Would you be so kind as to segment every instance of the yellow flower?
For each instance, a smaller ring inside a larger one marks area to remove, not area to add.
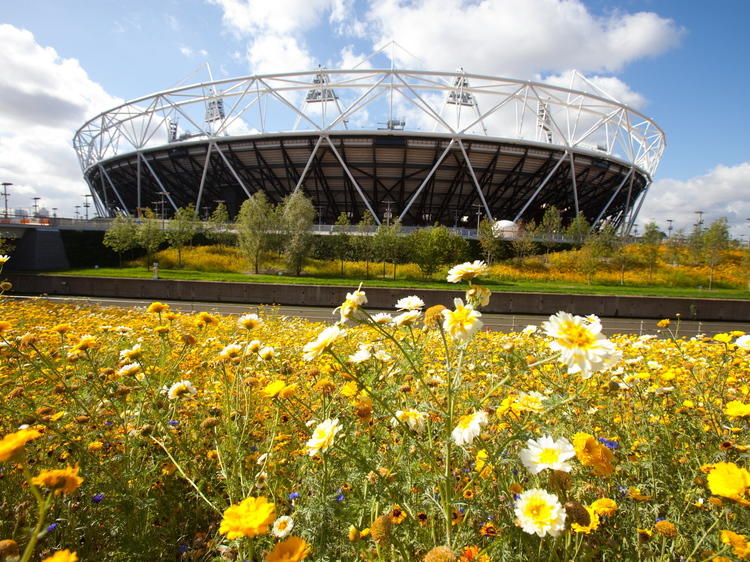
[[[22,429],[17,432],[6,435],[0,442],[0,461],[5,461],[13,458],[24,449],[25,444],[30,441],[41,437],[42,435],[39,431],[32,429]]]
[[[467,262],[455,266],[448,271],[447,281],[451,283],[456,283],[463,280],[471,280],[479,276],[486,274],[489,268],[483,261],[477,260],[473,262]]]
[[[65,469],[43,470],[38,476],[31,478],[31,484],[38,486],[42,486],[54,491],[56,495],[70,494],[75,492],[83,481],[78,475],[79,469],[78,464],[74,467],[67,466]]]
[[[72,347],[72,351],[81,351],[90,350],[98,348],[100,344],[94,336],[89,335],[85,335],[80,337],[79,341]]]
[[[333,445],[334,437],[342,428],[337,418],[332,420],[328,419],[318,425],[314,431],[313,434],[306,444],[306,448],[309,455],[313,456],[321,452],[325,452]]]
[[[471,285],[467,290],[465,295],[468,303],[476,307],[483,306],[487,306],[489,303],[491,295],[491,291],[485,287],[477,285]]]
[[[303,560],[308,556],[311,546],[301,538],[293,536],[275,545],[272,551],[267,554],[266,558],[266,562],[295,562]]]
[[[657,323],[657,327],[661,328],[665,328],[669,326],[670,324],[670,320],[668,319],[663,319],[658,322]]]
[[[243,537],[252,538],[258,535],[267,533],[270,526],[275,520],[275,504],[267,502],[266,497],[249,497],[239,503],[228,507],[224,512],[222,521],[220,525],[219,532],[226,535],[229,540]]]
[[[42,562],[78,562],[79,559],[76,553],[65,549],[66,550],[57,551],[51,556],[43,559]]]
[[[614,457],[613,453],[605,446],[600,443],[591,435],[586,433],[580,432],[573,436],[573,445],[578,459],[583,465],[593,467],[593,474],[599,476],[609,476],[614,472],[614,468],[612,464]]]
[[[617,503],[613,500],[609,498],[601,498],[594,501],[590,506],[597,515],[602,516],[610,516],[614,514],[618,509]]]
[[[571,524],[571,528],[574,532],[578,533],[589,534],[593,531],[597,530],[599,526],[600,522],[598,515],[594,509],[590,506],[588,507],[584,506],[589,516],[589,525],[582,525],[574,522]]]
[[[728,498],[743,503],[747,501],[744,497],[750,485],[750,472],[730,462],[720,462],[712,465],[709,465],[711,469],[707,477],[708,486],[712,494]]]
[[[453,311],[447,309],[442,312],[443,318],[443,328],[452,338],[467,341],[476,331],[480,330],[483,324],[479,317],[481,317],[481,313],[475,310],[473,306],[469,305],[464,305],[462,299],[454,299],[455,310]]]
[[[741,559],[750,559],[750,546],[745,535],[738,534],[728,530],[721,530],[720,535],[722,543],[730,545],[733,549],[733,554]]]
[[[279,393],[286,385],[285,381],[278,380],[270,383],[261,391],[263,395],[267,398],[272,398],[276,397]]]
[[[170,311],[170,305],[159,302],[153,302],[148,306],[147,311],[149,313],[154,313],[159,314]]]
[[[656,522],[654,527],[657,532],[662,535],[671,538],[675,538],[678,533],[677,527],[672,523],[665,520],[660,521]]]
[[[729,401],[725,406],[724,414],[730,417],[745,417],[750,416],[750,404],[745,404],[737,400]]]

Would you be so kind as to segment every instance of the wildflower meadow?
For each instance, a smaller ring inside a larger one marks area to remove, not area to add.
[[[426,309],[418,294],[397,301],[391,313],[368,312],[366,287],[353,288],[325,325],[282,316],[269,307],[237,317],[178,313],[157,302],[143,310],[51,303],[43,299],[0,299],[0,560],[95,561],[218,560],[423,560],[428,562],[489,560],[750,560],[750,336],[736,331],[710,337],[681,338],[677,319],[655,322],[651,335],[604,337],[600,319],[559,313],[518,333],[484,332],[481,311],[492,296],[480,283],[488,268],[480,261],[452,267],[447,279],[456,284],[456,300]]]

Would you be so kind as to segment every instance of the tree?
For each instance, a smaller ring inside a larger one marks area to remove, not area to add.
[[[366,263],[366,279],[369,279],[369,266],[370,262],[373,258],[374,252],[374,245],[372,239],[371,232],[372,228],[375,223],[373,216],[369,211],[366,210],[357,226],[357,235],[353,240],[353,244],[357,260],[364,260]]]
[[[127,251],[137,246],[136,233],[136,225],[133,219],[124,215],[117,215],[111,224],[109,229],[105,233],[103,240],[104,245],[117,253],[119,261],[120,267],[122,266],[122,254]]]
[[[306,257],[310,249],[312,237],[310,230],[314,223],[316,212],[311,200],[305,196],[302,190],[297,190],[285,198],[281,215],[281,224],[284,237],[285,256],[287,267],[296,275],[300,274]]]
[[[153,255],[159,248],[165,239],[165,233],[161,228],[160,220],[156,219],[153,210],[146,208],[142,215],[141,223],[137,226],[135,236],[137,246],[143,248],[147,254],[147,268],[152,263]]]
[[[258,191],[242,204],[236,220],[236,228],[238,235],[239,246],[253,264],[255,273],[259,274],[263,253],[271,248],[274,231],[274,210],[263,191]]]
[[[640,241],[640,249],[642,258],[649,270],[649,283],[652,279],[654,269],[658,262],[661,243],[664,237],[663,233],[659,229],[655,222],[652,221],[645,225],[644,232]]]
[[[401,234],[401,225],[399,219],[390,224],[381,223],[372,239],[374,254],[376,258],[383,263],[383,278],[386,274],[386,263],[393,263],[393,277],[396,278],[396,264],[401,256],[402,239]]]
[[[212,242],[220,246],[229,246],[235,238],[229,227],[230,220],[227,208],[224,203],[219,203],[209,218],[206,233],[206,237]]]
[[[349,257],[351,250],[351,236],[349,233],[350,223],[348,214],[345,212],[341,212],[338,217],[332,229],[334,240],[334,255],[340,260],[341,268],[341,276],[344,277],[344,266],[345,260]]]
[[[578,213],[565,230],[565,236],[572,242],[577,245],[582,245],[586,240],[588,238],[591,227],[582,211]]]
[[[478,235],[479,244],[482,250],[485,260],[488,264],[492,264],[494,259],[498,252],[498,247],[499,243],[498,238],[493,230],[494,222],[487,217],[483,217],[479,224]]]
[[[442,225],[436,225],[428,228],[422,228],[412,231],[408,238],[411,257],[417,265],[425,278],[431,277],[441,266],[461,261],[465,258],[468,246],[465,240]]]
[[[535,252],[536,248],[536,244],[534,240],[535,230],[536,227],[534,221],[528,222],[530,223],[520,225],[514,237],[511,242],[512,249],[516,257],[522,260]]]
[[[730,239],[727,219],[723,217],[712,222],[703,234],[703,260],[709,268],[709,280],[708,289],[711,290],[712,286],[715,268],[721,263],[724,253],[728,248],[730,244]]]
[[[559,210],[553,205],[546,208],[545,212],[541,221],[537,228],[537,233],[541,239],[540,243],[544,247],[546,256],[550,251],[557,243],[555,239],[562,231],[562,218]]]
[[[190,243],[197,233],[199,228],[195,218],[195,208],[192,203],[185,207],[177,209],[173,218],[169,223],[169,227],[166,236],[170,246],[177,249],[178,253],[178,267],[182,268],[182,248],[186,245]]]

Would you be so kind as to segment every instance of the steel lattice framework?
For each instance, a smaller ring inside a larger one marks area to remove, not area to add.
[[[580,210],[594,224],[608,221],[630,229],[666,146],[664,133],[651,119],[599,91],[593,93],[541,83],[465,73],[400,70],[318,70],[307,72],[249,76],[178,87],[124,103],[91,119],[75,133],[74,146],[100,216],[135,212],[158,201],[174,210],[191,203],[208,211],[220,199],[234,215],[244,199],[262,189],[274,203],[300,187],[314,200],[321,222],[332,224],[343,211],[355,221],[369,210],[378,222],[398,217],[406,225],[441,223],[454,227],[474,214],[517,221],[538,220],[548,205],[555,205],[568,221]]]

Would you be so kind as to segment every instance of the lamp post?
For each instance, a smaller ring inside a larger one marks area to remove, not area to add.
[[[33,198],[33,216],[34,218],[38,218],[39,214],[39,200],[42,198],[37,196]]]
[[[5,203],[4,218],[7,219],[8,217],[8,194],[7,189],[8,187],[13,185],[13,183],[7,182],[2,182],[3,191],[4,203]]]
[[[482,212],[481,210],[482,208],[481,204],[477,203],[472,206],[476,209],[477,221],[477,234],[479,231],[480,223]]]
[[[84,194],[83,197],[84,197],[84,201],[83,206],[85,210],[85,219],[88,220],[89,218],[89,214],[88,210],[90,206],[89,200],[87,199],[93,196],[90,194]]]
[[[391,204],[394,203],[390,200],[389,200],[384,201],[384,202],[386,206],[386,210],[384,214],[384,218],[386,219],[386,225],[390,227],[390,221],[393,215],[391,209]]]
[[[671,238],[671,234],[673,229],[673,219],[667,219],[668,225],[668,239]]]
[[[75,218],[77,221],[80,217],[80,214],[79,209],[80,211],[80,207],[81,206],[77,205],[75,207]]]
[[[698,215],[698,219],[696,224],[696,228],[700,231],[702,227],[703,222],[702,217],[704,213],[704,211],[698,210],[693,213]]]

